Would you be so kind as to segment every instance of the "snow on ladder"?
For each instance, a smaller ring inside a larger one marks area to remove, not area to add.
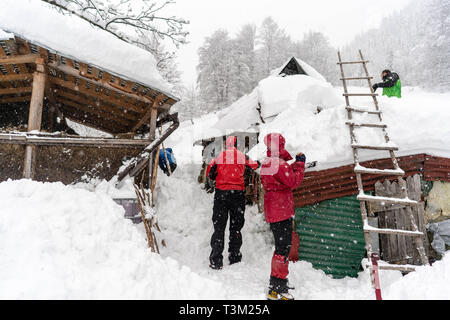
[[[374,233],[383,234],[398,234],[413,237],[423,265],[429,264],[428,258],[425,252],[423,241],[424,234],[419,231],[411,208],[413,206],[417,206],[418,202],[409,199],[406,181],[402,177],[406,174],[399,166],[394,152],[399,149],[391,143],[387,130],[387,125],[383,123],[382,115],[377,98],[378,94],[375,93],[372,87],[372,78],[369,74],[367,67],[369,61],[365,60],[361,50],[359,50],[360,61],[343,62],[339,51],[338,54],[341,77],[343,82],[344,94],[346,101],[346,108],[348,115],[348,121],[346,124],[349,126],[355,167],[354,171],[356,175],[359,194],[358,199],[360,202],[361,213],[364,227],[364,236],[366,244],[367,257],[369,262],[367,266],[369,268],[373,287],[375,290],[377,300],[382,300],[379,276],[379,270],[398,270],[406,272],[410,272],[415,271],[415,266],[411,265],[392,265],[379,261],[379,256],[372,251],[370,234]],[[369,226],[366,202],[375,202],[389,204],[400,204],[406,206],[406,211],[411,222],[411,231],[395,229],[380,229]],[[386,175],[396,176],[402,189],[402,194],[403,198],[394,198],[370,196],[364,193],[363,185],[362,174],[377,175],[385,176]],[[392,170],[383,170],[375,168],[366,168],[360,165],[359,158],[359,151],[362,149],[388,151],[394,167]],[[376,146],[360,144],[357,140],[355,130],[365,127],[380,129],[385,139],[385,144]],[[365,97],[363,96],[372,97],[375,106],[375,110],[369,110],[354,108],[350,105],[350,97]],[[348,93],[347,81],[351,80],[367,80],[370,89],[370,93]],[[346,77],[344,73],[344,65],[352,65],[361,63],[366,76],[361,77]],[[353,118],[353,113],[364,113],[378,116],[378,123],[362,123],[356,122]]]

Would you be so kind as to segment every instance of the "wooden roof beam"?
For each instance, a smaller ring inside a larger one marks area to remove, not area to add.
[[[24,93],[30,93],[32,92],[32,88],[31,86],[29,87],[22,87],[12,88],[0,89],[0,96],[3,95],[15,94]]]
[[[64,99],[60,101],[63,105],[64,106],[69,106],[73,108],[77,109],[83,113],[91,115],[92,117],[100,120],[104,120],[115,126],[125,127],[130,125],[128,121],[124,122],[126,120],[120,119],[120,120],[116,118],[107,117],[106,118],[104,114],[101,114],[92,109],[88,107],[75,102],[71,101],[67,99]]]
[[[70,67],[66,65],[59,65],[55,62],[50,62],[48,66],[55,69],[72,76],[77,78],[81,78],[94,85],[103,87],[111,91],[119,93],[120,95],[127,96],[134,99],[142,101],[149,104],[153,104],[152,100],[138,94],[139,93],[133,94],[129,93],[124,90],[118,88],[105,81],[93,79],[85,75],[81,74],[79,70]]]
[[[60,89],[56,89],[55,95],[75,101],[79,101],[83,104],[94,107],[92,109],[97,109],[101,112],[111,115],[115,115],[117,117],[127,119],[133,122],[137,121],[136,117],[135,117],[129,113],[113,110],[113,106],[109,106],[104,102],[100,100],[98,101],[91,101],[85,97],[81,95],[77,95]]]
[[[72,137],[50,136],[45,136],[26,134],[0,134],[0,144],[17,144],[21,145],[25,144],[41,146],[59,146],[57,145],[80,147],[78,146],[109,148],[134,148],[141,149],[146,147],[151,143],[149,140],[121,139],[90,137]]]
[[[29,102],[31,99],[31,95],[27,95],[27,96],[14,97],[10,98],[0,98],[0,104],[14,103],[23,102]]]
[[[32,73],[29,73],[25,74],[13,74],[1,75],[0,73],[0,82],[17,81],[29,81],[33,80],[33,75]]]
[[[79,110],[65,104],[62,108],[64,108],[63,113],[64,111],[65,118],[82,125],[87,126],[106,133],[114,134],[122,132],[121,130],[118,130],[118,128],[113,126],[109,122],[108,124],[97,121],[91,120],[81,115]],[[123,132],[127,131],[123,127]]]
[[[148,109],[146,113],[141,119],[131,130],[131,132],[135,132],[141,127],[149,121],[152,115],[153,110],[157,108],[158,108],[159,103],[164,99],[164,95],[161,94],[157,96],[154,102],[150,108]],[[155,121],[156,123],[156,118]]]
[[[77,86],[74,82],[70,81],[66,81],[57,77],[49,76],[49,81],[54,84],[69,89],[73,91],[82,93],[99,99],[117,106],[113,101],[113,97],[107,96],[103,90],[103,94],[101,90],[98,92],[93,88],[89,89],[85,88],[82,84]],[[143,113],[140,109],[134,106],[128,105],[123,105],[119,107],[125,110],[128,108],[137,113]]]
[[[19,55],[7,57],[0,58],[0,64],[3,65],[17,64],[32,63],[36,63],[36,59],[40,58],[40,55],[36,54],[27,54],[25,55]]]
[[[75,107],[79,108],[81,112],[82,111],[90,114],[99,118],[114,122],[119,123],[123,126],[129,126],[132,121],[115,117],[111,114],[109,114],[105,112],[88,106],[80,103],[69,98],[62,97],[58,97],[61,101],[62,104],[68,104],[74,107]]]

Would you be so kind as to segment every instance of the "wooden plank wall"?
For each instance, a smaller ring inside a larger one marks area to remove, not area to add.
[[[380,235],[381,258],[385,261],[394,264],[404,264],[421,265],[421,260],[412,237],[408,237],[395,235]],[[378,213],[379,223],[379,227],[385,229],[390,229],[411,230],[411,222],[404,206],[395,206],[385,207],[377,205],[368,209],[374,213]],[[424,213],[425,204],[423,200],[421,186],[421,179],[420,175],[415,175],[407,178],[408,194],[409,198],[420,202],[420,206],[412,208],[414,217],[419,230],[427,234]],[[391,182],[387,180],[382,183],[378,181],[375,185],[375,192],[377,196],[390,197],[401,197],[401,188],[397,182]],[[428,256],[431,248],[427,237],[425,237],[424,246]]]

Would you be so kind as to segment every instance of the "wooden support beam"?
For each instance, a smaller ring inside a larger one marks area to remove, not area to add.
[[[0,98],[0,104],[16,103],[21,102],[28,102],[31,100],[31,96],[29,95],[25,96],[18,97],[6,98]]]
[[[17,81],[21,81],[19,80],[25,81],[29,81],[33,80],[33,74],[29,73],[25,74],[14,74],[0,75],[0,82]]]
[[[23,93],[28,93],[32,92],[32,87],[19,87],[15,88],[12,88],[0,89],[0,96],[3,95],[7,95]]]
[[[42,119],[42,112],[44,97],[46,78],[44,71],[43,63],[37,65],[37,69],[33,76],[32,93],[30,105],[29,119],[28,124],[28,131],[40,130]]]
[[[40,58],[41,57],[37,54],[28,54],[24,55],[20,55],[0,58],[0,64],[3,65],[17,64],[32,63],[36,63],[36,60]]]
[[[151,122],[154,121],[155,128],[154,129],[154,133],[156,130],[156,122],[158,107],[159,103],[164,99],[164,95],[161,95],[157,96],[154,102],[151,107],[151,108],[148,109],[146,113],[142,118],[131,130],[133,132],[137,131],[137,130],[150,120]],[[156,116],[154,116],[154,115],[156,111]],[[155,119],[151,118],[154,117]]]
[[[158,111],[157,106],[158,102],[161,98],[162,97],[158,96],[153,105],[150,111],[150,124],[149,139],[153,142],[156,138],[156,127],[158,115]],[[151,186],[156,178],[152,169],[154,164],[154,163],[158,157],[157,151],[156,150],[151,153],[149,160],[149,186]]]
[[[104,88],[99,90],[98,92],[93,88],[89,89],[82,85],[77,86],[74,82],[70,81],[65,81],[61,79],[51,76],[49,76],[49,80],[51,83],[67,89],[85,94],[89,96],[98,98],[106,103],[110,103],[114,106],[118,106],[117,104],[111,96],[107,96]],[[142,109],[134,106],[134,105],[129,104],[127,105],[121,105],[120,107],[121,109],[135,112],[139,114],[142,113]]]
[[[118,172],[118,186],[127,175],[134,177],[140,174],[145,167],[147,167],[152,154],[158,147],[162,143],[179,127],[178,113],[170,115],[166,115],[168,119],[173,122],[169,128],[156,140],[152,141],[151,144],[147,146],[143,152],[139,155],[125,168]]]
[[[76,147],[77,146],[108,148],[132,148],[141,149],[147,147],[150,143],[150,141],[145,139],[141,140],[127,139],[97,138],[90,137],[88,138],[69,138],[57,136],[51,136],[28,134],[0,134],[0,144],[16,144],[21,145],[44,146],[57,146],[59,145]]]
[[[85,80],[93,85],[103,87],[109,90],[117,93],[120,95],[129,97],[133,99],[139,100],[149,104],[153,104],[152,100],[140,94],[136,93],[133,94],[114,86],[113,86],[108,82],[100,79],[100,80],[93,79],[90,77],[88,77],[84,74],[80,73],[80,71],[70,67],[66,65],[59,65],[53,62],[49,64],[49,68],[50,67],[77,78],[81,78]]]
[[[64,105],[70,106],[83,112],[90,115],[91,117],[96,118],[110,122],[115,123],[116,123],[121,126],[125,126],[126,127],[130,125],[130,121],[125,119],[114,117],[110,114],[109,115],[103,112],[99,112],[99,111],[82,104],[78,103],[80,102],[75,102],[63,97],[58,97],[59,101]]]
[[[156,135],[156,126],[158,114],[158,110],[157,108],[153,108],[151,109],[150,126],[150,134],[149,138],[153,141],[155,139]]]
[[[86,117],[86,114],[79,110],[79,108],[76,108],[67,104],[64,104],[61,109],[63,113],[65,118],[69,119],[74,122],[105,132],[112,134],[120,133],[126,131],[126,126],[121,126],[110,121],[104,120],[99,118],[95,119],[92,117]]]
[[[42,113],[44,98],[45,87],[46,79],[46,75],[44,72],[44,63],[43,59],[39,58],[35,60],[37,64],[36,71],[33,76],[32,94],[30,104],[28,124],[28,132],[36,130],[38,131],[41,129],[42,117]],[[35,162],[37,151],[37,147],[35,146],[27,145],[26,147],[24,163],[23,176],[26,179],[33,179],[34,173]]]
[[[55,89],[55,93],[57,97],[61,97],[69,99],[73,101],[79,102],[85,105],[90,106],[97,112],[108,115],[111,117],[121,119],[126,119],[129,121],[133,122],[137,121],[135,116],[129,113],[125,112],[119,112],[114,110],[112,106],[108,106],[106,103],[101,100],[94,101],[93,99],[91,100],[87,99],[85,94],[79,95],[74,94],[60,89]]]

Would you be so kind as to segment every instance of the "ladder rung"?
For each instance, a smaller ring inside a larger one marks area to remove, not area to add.
[[[361,113],[376,114],[380,114],[383,112],[379,111],[372,111],[360,109],[348,107],[345,108],[349,111]]]
[[[377,267],[381,270],[395,270],[407,272],[413,272],[416,270],[416,266],[410,265],[394,265],[390,264],[392,265],[380,265]],[[368,264],[366,264],[367,269],[368,268],[371,268],[372,266]]]
[[[366,80],[373,79],[373,77],[350,77],[348,78],[342,78],[339,80],[346,80],[344,81],[351,80]]]
[[[375,93],[345,93],[342,95],[347,97],[354,96],[370,96],[374,97],[379,95]]]
[[[423,232],[415,231],[402,230],[394,229],[384,229],[369,227],[365,227],[363,232],[374,233],[392,235],[398,235],[415,237],[419,236],[423,236]]]
[[[400,169],[396,170],[384,170],[368,168],[360,166],[356,166],[354,171],[355,173],[364,174],[384,175],[395,176],[404,176],[405,174],[405,172],[404,171]]]
[[[340,65],[347,64],[354,64],[365,63],[369,63],[369,61],[367,60],[360,60],[362,61],[357,61],[341,62],[336,63],[339,65],[342,64]]]
[[[398,151],[399,149],[398,147],[390,146],[374,146],[362,145],[354,144],[353,143],[352,148],[357,149],[362,149],[377,150]]]
[[[350,122],[345,123],[350,126],[361,127],[378,128],[387,128],[387,125],[385,124],[374,124],[362,123]]]
[[[360,201],[378,202],[388,204],[396,204],[414,206],[418,204],[418,202],[413,200],[408,199],[396,198],[383,197],[366,195],[365,194],[361,194],[356,198]]]

